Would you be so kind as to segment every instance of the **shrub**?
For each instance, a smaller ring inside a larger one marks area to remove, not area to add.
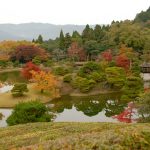
[[[48,60],[43,63],[45,67],[51,67],[53,65],[53,61],[52,60]]]
[[[105,69],[106,75],[106,79],[109,85],[113,87],[111,88],[114,88],[119,89],[123,87],[125,82],[126,78],[125,70],[123,68],[119,67],[109,67]]]
[[[13,67],[19,67],[20,65],[19,61],[15,61],[14,63],[13,61]]]
[[[63,76],[71,72],[70,71],[69,69],[62,66],[61,67],[57,67],[54,69],[54,73],[57,75],[59,75]]]
[[[0,67],[3,68],[7,67],[8,63],[7,65],[7,61],[1,60],[0,61]]]
[[[135,100],[136,97],[139,97],[140,94],[143,90],[143,82],[141,78],[139,77],[133,76],[129,76],[131,77],[127,77],[126,81],[122,89],[123,93],[123,96],[120,98],[123,100]]]
[[[72,79],[72,74],[68,74],[64,76],[63,81],[66,82],[70,83]]]
[[[18,97],[23,96],[24,92],[28,92],[27,84],[25,83],[19,83],[15,84],[12,90],[11,91],[11,92],[14,97]]]
[[[106,79],[105,74],[105,73],[92,72],[88,77],[90,79],[92,79],[96,82],[100,82],[105,80]]]
[[[78,76],[79,77],[77,77],[73,80],[72,84],[74,88],[78,88],[81,92],[87,92],[94,87],[95,81],[91,79],[89,81],[87,78],[83,78]]]
[[[85,78],[93,72],[98,72],[98,74],[101,70],[101,68],[99,64],[95,62],[90,62],[86,63],[83,67],[81,67],[78,73],[78,75]]]
[[[32,61],[34,64],[39,65],[41,64],[41,60],[40,57],[37,56],[33,58]]]
[[[38,101],[31,101],[29,102],[22,102],[16,105],[11,115],[7,118],[6,123],[7,121],[8,125],[12,125],[28,123],[33,122],[50,122],[52,118],[52,114],[50,114],[48,113],[48,109],[45,105]]]

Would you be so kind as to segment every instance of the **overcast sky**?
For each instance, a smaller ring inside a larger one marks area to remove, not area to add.
[[[141,12],[142,10],[146,10],[150,5],[150,0],[0,0],[0,23],[15,23],[40,22],[44,23],[61,24],[106,24],[111,23],[112,20],[118,20],[133,19],[137,13]]]

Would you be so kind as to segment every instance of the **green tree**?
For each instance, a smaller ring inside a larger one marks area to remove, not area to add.
[[[42,35],[39,35],[37,41],[36,39],[36,43],[42,44],[43,43],[43,39]]]
[[[24,92],[28,92],[27,84],[23,83],[16,83],[11,91],[11,92],[14,97],[18,97],[23,96]]]
[[[93,40],[89,40],[91,41],[86,41],[84,44],[84,49],[86,50],[87,54],[87,60],[91,60],[93,55],[97,55],[99,53],[98,49],[98,45],[97,41]]]
[[[62,50],[66,49],[65,48],[65,40],[63,30],[61,30],[59,40],[59,48]]]
[[[39,56],[37,56],[33,58],[32,61],[34,64],[39,65],[41,64],[41,60]]]
[[[86,41],[93,40],[94,40],[94,32],[92,28],[89,28],[91,27],[87,24],[85,28],[82,33],[82,37],[84,44]]]
[[[65,38],[65,49],[68,49],[70,46],[72,42],[71,37],[69,33],[66,33]]]
[[[51,121],[51,120],[53,116],[53,115],[48,113],[48,108],[43,104],[39,101],[31,101],[29,102],[22,102],[16,105],[11,115],[7,118],[6,122],[11,126],[12,125],[28,123],[33,122],[47,122]]]

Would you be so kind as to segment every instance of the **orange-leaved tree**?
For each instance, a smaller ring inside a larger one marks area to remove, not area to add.
[[[42,93],[44,93],[44,91],[48,91],[49,92],[55,97],[59,96],[58,89],[57,91],[58,86],[58,82],[56,78],[52,73],[43,71],[38,72],[32,71],[31,70],[32,76],[32,78],[35,83],[36,83],[35,88],[39,89],[41,92]]]

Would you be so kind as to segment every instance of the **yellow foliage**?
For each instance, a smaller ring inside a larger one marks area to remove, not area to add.
[[[57,97],[59,95],[58,93],[58,89],[55,88],[59,87],[56,85],[58,85],[58,81],[57,81],[55,76],[49,72],[40,71],[40,72],[31,71],[32,75],[32,78],[35,83],[36,81],[36,85],[35,87],[41,91],[42,94],[45,90],[50,92],[55,96],[53,97]]]

